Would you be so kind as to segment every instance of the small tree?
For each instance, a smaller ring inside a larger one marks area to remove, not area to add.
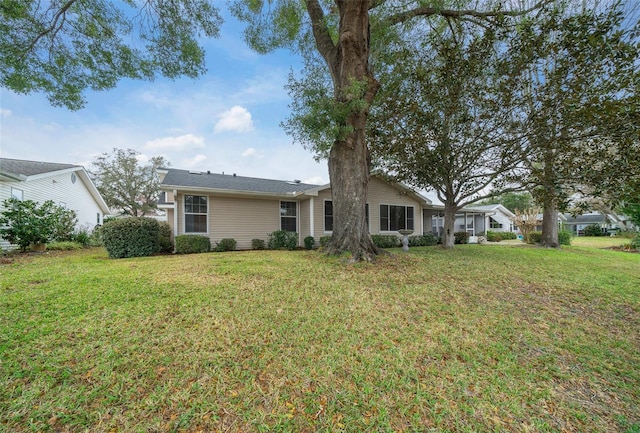
[[[58,222],[59,217],[65,209],[55,205],[53,201],[49,200],[40,205],[37,202],[30,200],[21,201],[13,198],[4,201],[4,205],[5,209],[0,216],[0,236],[4,238],[11,243],[19,246],[23,253],[32,244],[45,244],[51,241],[54,235]]]
[[[515,209],[515,216],[511,219],[514,224],[522,233],[524,242],[529,243],[529,237],[530,235],[542,221],[538,217],[540,210],[539,208],[529,208],[522,211]]]

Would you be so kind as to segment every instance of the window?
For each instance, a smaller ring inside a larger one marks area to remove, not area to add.
[[[405,229],[412,230],[414,229],[414,208],[411,206],[380,205],[380,231],[396,231]]]
[[[324,231],[327,232],[331,232],[333,229],[333,210],[332,201],[325,201],[324,204]]]
[[[281,230],[292,232],[297,232],[297,203],[295,202],[281,201],[280,204]]]
[[[184,205],[185,211],[185,233],[207,233],[207,197],[203,196],[185,195],[185,201]]]
[[[21,201],[23,201],[23,190],[22,190],[15,188],[11,188],[11,198]]]
[[[500,229],[504,226],[503,225],[491,217],[489,217],[490,219],[490,228],[495,229]]]
[[[326,200],[324,210],[324,231],[329,232],[333,231],[333,208],[331,200]],[[368,228],[369,225],[369,207],[367,202],[365,206],[366,218],[366,222]]]
[[[96,221],[97,225],[100,225],[101,223],[101,215],[99,212],[95,215],[97,215],[97,219]]]

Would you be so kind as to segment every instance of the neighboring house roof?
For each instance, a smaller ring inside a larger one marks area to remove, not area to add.
[[[15,180],[20,180],[24,181],[33,176],[44,175],[55,172],[72,169],[73,172],[78,169],[82,169],[82,167],[77,165],[45,162],[0,158],[0,176],[6,177]]]
[[[500,204],[489,204],[491,205],[486,205],[472,206],[463,208],[464,211],[469,211],[474,212],[472,211],[487,213],[494,212],[501,212],[507,216],[512,218],[516,216],[511,211],[504,206]]]
[[[567,223],[572,224],[602,224],[608,222],[606,216],[599,214],[585,214],[573,216],[569,213],[565,214],[566,219]]]
[[[109,214],[110,210],[106,203],[90,178],[84,167],[78,165],[14,159],[4,158],[0,158],[0,179],[23,182],[39,179],[66,173],[76,172],[96,202],[102,210],[104,214]]]
[[[225,174],[175,169],[163,169],[166,174],[161,184],[162,189],[181,189],[206,190],[235,193],[277,195],[293,196],[319,189],[318,185],[305,184],[299,181],[287,181],[264,179]]]

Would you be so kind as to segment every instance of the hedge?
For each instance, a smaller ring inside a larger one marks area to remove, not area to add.
[[[210,238],[200,235],[180,235],[175,237],[176,253],[181,254],[201,253],[205,252],[209,252],[211,249],[211,245]]]
[[[104,245],[108,253],[110,258],[121,258],[151,256],[161,250],[160,235],[160,225],[158,221],[152,218],[140,217],[128,217],[124,218],[111,220],[103,225],[101,229],[102,239]]]

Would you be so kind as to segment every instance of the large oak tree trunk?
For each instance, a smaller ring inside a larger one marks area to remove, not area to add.
[[[442,247],[446,249],[453,249],[455,241],[455,216],[458,209],[450,204],[445,203],[444,212],[444,229],[442,243]]]
[[[339,125],[344,133],[333,144],[329,157],[329,173],[332,190],[334,223],[332,238],[327,250],[331,254],[339,254],[350,251],[354,260],[372,261],[380,251],[372,241],[366,222],[366,209],[367,193],[370,174],[370,157],[365,135],[369,104],[373,101],[379,85],[369,70],[369,1],[337,0],[340,17],[338,41],[334,44],[328,35],[320,32],[318,27],[313,28],[317,45],[331,72],[336,101],[339,105],[352,107],[351,111],[343,120],[344,124]],[[307,5],[312,21],[322,16],[317,1],[308,0]]]
[[[542,227],[541,245],[552,248],[560,248],[559,240],[558,217],[559,212],[556,200],[548,200],[549,202],[544,204]]]

